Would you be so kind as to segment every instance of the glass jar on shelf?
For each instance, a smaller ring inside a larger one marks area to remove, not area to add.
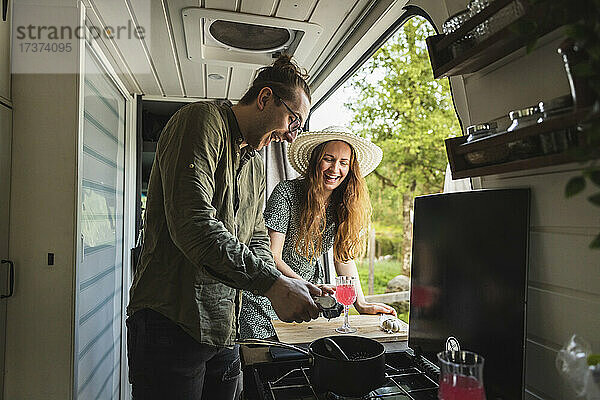
[[[468,9],[464,9],[451,16],[443,23],[442,28],[443,33],[447,35],[452,33],[459,29],[470,17],[470,12]],[[453,42],[450,46],[453,58],[455,58],[461,54],[466,50],[473,46],[474,33],[471,31],[464,36]]]
[[[509,143],[510,153],[510,158],[515,159],[520,159],[532,157],[541,154],[541,149],[539,137],[533,136],[527,136]],[[509,117],[512,121],[511,125],[507,128],[507,132],[512,132],[538,123],[538,119],[542,116],[538,106],[532,106],[509,112]]]
[[[542,115],[538,106],[536,105],[517,110],[511,111],[509,113],[509,117],[512,122],[510,126],[506,129],[508,133],[517,129],[521,129],[527,126],[533,125],[537,123],[539,119]]]
[[[497,127],[497,123],[493,121],[485,123],[472,125],[467,127],[467,137],[466,142],[468,143],[482,139],[490,136],[496,133]]]
[[[474,30],[474,40],[478,43],[483,41],[493,34],[497,32],[524,15],[525,11],[525,7],[522,0],[514,0],[502,8],[478,25]],[[494,0],[473,0],[468,4],[468,8],[470,11],[470,16],[473,17],[491,4]]]
[[[480,12],[487,7],[492,3],[493,3],[493,0],[471,0],[468,4],[467,8],[468,8],[471,14],[471,17],[475,15]]]
[[[471,0],[468,4],[467,8],[468,8],[470,14],[470,18],[472,18],[491,4],[494,0]],[[473,31],[473,35],[476,42],[480,42],[488,35],[489,31],[489,19],[487,19],[475,27]]]
[[[565,128],[556,131],[544,133],[540,135],[540,139],[543,153],[546,154],[565,151],[572,145],[574,145],[572,135],[572,128]],[[573,107],[572,97],[570,95],[566,95],[549,100],[539,102],[538,107],[541,114],[537,122],[541,123],[547,120],[551,119],[568,112],[572,111]]]

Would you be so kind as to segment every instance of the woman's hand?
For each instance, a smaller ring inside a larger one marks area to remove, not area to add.
[[[354,305],[356,309],[360,314],[390,314],[397,318],[396,310],[392,307],[386,304],[382,303],[365,303],[359,304],[358,302]]]
[[[323,284],[317,284],[316,286],[322,290],[324,296],[326,294],[333,295],[335,292],[335,285]]]

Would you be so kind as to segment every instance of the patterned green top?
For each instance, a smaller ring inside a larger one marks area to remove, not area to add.
[[[303,178],[281,182],[276,186],[268,200],[264,213],[266,227],[286,235],[282,253],[282,260],[293,270],[304,279],[312,283],[323,283],[324,272],[319,260],[321,256],[333,246],[337,227],[335,220],[335,214],[332,208],[326,209],[326,225],[321,248],[317,255],[311,261],[296,251],[295,246],[298,239],[301,205],[306,191]],[[242,296],[243,300],[240,322],[240,332],[242,338],[265,338],[274,336],[275,332],[269,320],[277,318],[268,299],[261,296],[256,296],[251,293],[244,291]]]

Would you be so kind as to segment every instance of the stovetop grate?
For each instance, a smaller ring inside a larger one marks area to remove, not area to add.
[[[437,392],[438,384],[423,371],[415,366],[404,368],[396,368],[386,363],[386,383],[381,387],[371,392],[360,400],[373,400],[377,399],[388,400],[437,400]],[[265,385],[271,400],[345,400],[349,398],[329,393],[318,393],[310,382],[310,368],[302,366],[292,369],[276,379],[267,381]]]

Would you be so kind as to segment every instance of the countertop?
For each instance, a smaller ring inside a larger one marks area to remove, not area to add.
[[[321,317],[308,323],[284,323],[280,321],[273,321],[273,325],[280,340],[285,343],[294,344],[307,344],[321,337],[337,335],[342,335],[334,331],[335,327],[340,326],[344,317],[339,317],[331,320],[327,320]],[[391,334],[385,333],[379,329],[379,317],[375,315],[350,315],[350,325],[357,327],[357,332],[352,334],[371,338],[380,342],[383,344],[386,352],[402,351],[408,348],[407,337],[408,325],[404,323],[403,328],[400,332]],[[250,347],[242,345],[240,350],[242,355],[242,361],[245,366],[257,363],[272,362],[268,346]]]

